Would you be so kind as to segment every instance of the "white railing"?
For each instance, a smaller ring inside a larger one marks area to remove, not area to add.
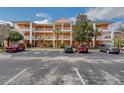
[[[44,28],[37,28],[36,31],[44,31]]]

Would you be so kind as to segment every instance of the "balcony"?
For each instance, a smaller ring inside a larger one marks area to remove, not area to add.
[[[70,36],[63,36],[63,40],[70,40]],[[58,39],[58,40],[62,40],[62,36],[61,35]],[[55,41],[57,39],[55,36]]]
[[[53,40],[53,36],[51,35],[49,36],[45,36],[45,40]]]
[[[30,40],[30,36],[24,36],[25,41],[26,40]],[[33,36],[32,39],[33,40],[39,40],[39,39]]]
[[[44,28],[37,28],[36,31],[44,31]]]
[[[70,37],[72,36],[63,36],[63,39],[66,40],[70,40]]]
[[[16,28],[16,31],[28,32],[31,30],[28,28]],[[35,31],[35,29],[32,29],[32,31]]]
[[[53,29],[51,28],[44,28],[46,29],[42,28],[38,28],[37,30],[36,28],[36,32],[47,31],[53,31]]]

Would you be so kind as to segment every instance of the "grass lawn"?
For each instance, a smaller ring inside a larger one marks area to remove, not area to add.
[[[2,48],[0,48],[0,53],[4,51],[4,49]]]

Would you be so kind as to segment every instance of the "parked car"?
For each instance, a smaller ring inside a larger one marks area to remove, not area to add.
[[[72,46],[65,46],[64,51],[66,53],[73,53],[73,49]]]
[[[121,50],[124,51],[124,47],[122,47]]]
[[[88,53],[88,49],[87,45],[80,45],[76,51],[76,52],[81,53]]]
[[[105,52],[109,54],[110,53],[114,53],[119,54],[120,53],[120,49],[112,44],[101,44],[99,48],[100,50],[100,52]]]
[[[10,46],[6,47],[6,51],[7,53],[10,52],[15,52],[24,51],[25,49],[25,45],[23,44],[11,44]]]

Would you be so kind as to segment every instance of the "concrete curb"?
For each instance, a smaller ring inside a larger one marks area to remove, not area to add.
[[[61,51],[65,49],[57,49],[51,48],[53,49],[47,48],[28,48],[25,50],[32,50],[33,51],[38,50],[42,50],[55,51]]]
[[[38,50],[42,50],[55,51],[61,51],[65,49],[61,48],[63,49],[55,48],[28,48],[25,50],[32,50],[33,51]],[[89,49],[89,51],[99,51],[97,48],[97,50]]]

